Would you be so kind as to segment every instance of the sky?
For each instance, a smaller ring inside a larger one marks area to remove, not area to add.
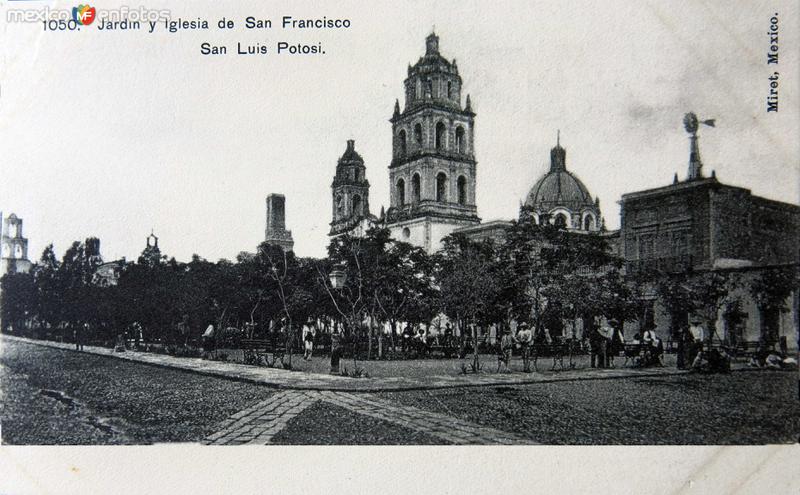
[[[484,221],[513,218],[532,185],[548,169],[549,153],[559,129],[569,168],[598,198],[608,229],[619,228],[619,199],[624,193],[670,184],[674,173],[686,177],[689,141],[681,120],[689,110],[717,124],[700,130],[700,148],[707,174],[713,169],[721,182],[750,188],[754,194],[796,204],[800,190],[800,113],[798,109],[798,3],[792,2],[499,1],[241,2],[142,3],[149,9],[170,9],[173,18],[206,19],[213,29],[202,31],[99,31],[88,26],[79,32],[44,32],[41,23],[7,23],[9,8],[72,9],[71,3],[37,0],[22,2],[0,1],[0,210],[23,217],[30,258],[37,260],[46,245],[53,242],[60,257],[72,241],[97,235],[105,260],[138,257],[152,228],[164,253],[186,261],[195,253],[212,261],[255,249],[264,236],[266,195],[277,192],[286,195],[287,220],[299,256],[323,256],[331,217],[331,183],[337,161],[351,138],[366,163],[372,213],[389,203],[388,167],[391,157],[391,116],[396,98],[402,99],[407,67],[424,54],[424,38],[435,28],[444,57],[457,60],[464,87],[476,112],[477,208]],[[236,42],[272,45],[280,41],[324,44],[325,55],[236,56]],[[284,30],[277,27],[283,17],[351,19],[350,30]],[[779,65],[766,65],[770,17],[779,13]],[[770,74],[779,70],[779,113],[766,113]],[[273,19],[272,31],[244,30],[246,16]],[[229,46],[228,56],[201,56],[201,42]],[[237,23],[235,30],[219,31],[215,25],[222,16]],[[114,2],[104,2],[97,10],[113,8]]]

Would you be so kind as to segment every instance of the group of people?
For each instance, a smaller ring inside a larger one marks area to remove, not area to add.
[[[589,337],[590,367],[595,368],[610,368],[615,366],[615,357],[619,356],[624,349],[625,342],[622,334],[618,328],[617,321],[613,320],[609,320],[606,324],[593,328],[589,330]]]
[[[415,351],[418,356],[424,356],[428,354],[429,348],[428,337],[424,329],[420,328],[415,331],[411,324],[407,323],[402,333],[402,342],[401,346],[403,352]],[[449,329],[450,325],[448,322],[447,326]],[[452,336],[452,329],[450,329],[451,334]]]
[[[514,347],[520,348],[523,362],[523,371],[527,373],[531,371],[530,366],[530,348],[533,341],[533,334],[526,322],[521,322],[517,327],[517,331],[516,335],[512,335],[510,328],[506,328],[502,337],[499,342],[498,367],[498,372],[507,373],[511,372],[509,365],[511,360]]]

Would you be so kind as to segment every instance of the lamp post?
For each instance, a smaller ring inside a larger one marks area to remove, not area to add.
[[[335,264],[329,275],[330,284],[333,289],[338,291],[343,289],[347,280],[347,274],[345,270],[345,265],[341,264]],[[340,346],[340,335],[332,330],[331,335],[331,359],[330,374],[339,374],[339,365],[341,349]]]

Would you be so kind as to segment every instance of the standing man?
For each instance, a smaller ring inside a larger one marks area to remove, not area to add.
[[[311,359],[313,353],[314,341],[314,324],[313,320],[309,319],[307,323],[304,327],[304,334],[303,338],[304,342],[304,354],[303,358],[307,361]]]
[[[593,368],[604,368],[606,361],[606,352],[607,340],[596,326],[591,329],[589,334],[590,348],[590,366]]]
[[[530,372],[530,345],[533,339],[531,330],[526,322],[521,322],[518,328],[516,339],[520,346],[523,363],[523,370],[526,374]]]
[[[444,331],[443,345],[444,353],[445,357],[449,358],[452,354],[453,342],[453,330],[450,323],[447,321]]]
[[[677,369],[683,369],[686,367],[687,337],[688,330],[684,323],[678,327],[676,336],[677,342],[677,348],[676,352],[677,358]]]
[[[702,320],[696,317],[690,321],[689,334],[691,337],[691,341],[689,350],[688,361],[689,363],[693,363],[698,355],[703,351],[703,344],[706,338],[707,338],[706,331],[702,325]]]
[[[84,323],[82,327],[79,325],[74,326],[74,338],[76,351],[84,351],[83,337],[84,339],[84,333],[88,333],[88,329],[89,327],[88,323]]]
[[[511,373],[510,366],[514,344],[514,338],[511,334],[511,328],[505,328],[503,335],[499,342],[500,352],[499,361],[503,364],[503,369],[498,371],[504,373]]]
[[[601,357],[604,369],[613,367],[614,355],[614,339],[615,331],[609,320],[605,324],[601,325],[599,332],[603,339],[605,345],[601,346],[602,348]]]
[[[403,352],[408,352],[411,348],[413,343],[412,340],[414,336],[413,327],[412,329],[411,323],[406,323],[403,333],[403,341],[402,348]]]

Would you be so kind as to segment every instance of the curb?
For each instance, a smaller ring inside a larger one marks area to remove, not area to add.
[[[487,383],[473,383],[465,382],[427,384],[418,382],[406,385],[380,384],[380,378],[355,379],[305,372],[305,376],[316,377],[322,381],[335,380],[340,382],[327,385],[297,383],[293,384],[270,381],[268,377],[257,377],[241,375],[234,370],[229,371],[209,369],[201,369],[184,366],[179,363],[158,362],[136,359],[137,354],[115,353],[110,349],[92,346],[85,346],[85,350],[81,352],[113,359],[121,359],[129,362],[247,383],[283,390],[340,391],[360,393],[394,392],[467,388],[516,386],[563,382],[612,380],[633,378],[664,377],[690,374],[689,370],[677,370],[657,372],[640,372],[632,370],[625,374],[616,373],[608,376],[574,376],[560,377],[556,376],[536,379],[522,379],[511,381],[491,381]],[[0,334],[0,343],[4,338],[10,341],[73,352],[80,352],[71,348],[72,344],[61,343]],[[731,371],[761,371],[757,369],[746,368],[738,368]],[[297,373],[292,371],[273,369],[277,373]],[[446,378],[453,379],[449,374]],[[183,358],[171,358],[177,360]]]

